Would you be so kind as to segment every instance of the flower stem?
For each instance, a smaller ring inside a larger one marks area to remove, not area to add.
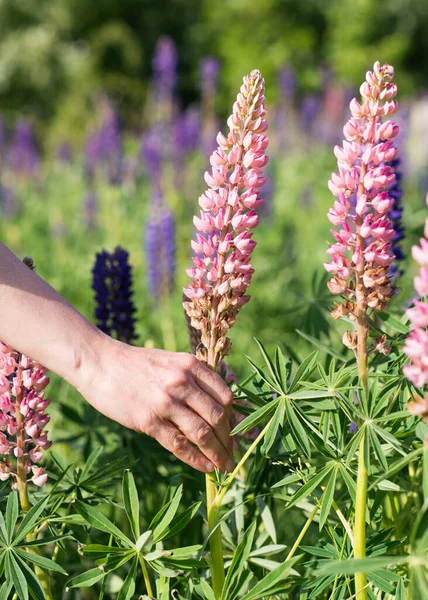
[[[143,556],[140,554],[138,555],[140,564],[142,570],[148,596],[152,598],[154,597],[149,576],[145,562]]]
[[[355,520],[354,535],[354,555],[357,560],[366,557],[366,540],[365,519],[367,499],[367,483],[368,479],[364,456],[365,436],[363,434],[360,444],[359,449],[358,470],[356,492]],[[355,573],[355,582],[356,598],[359,600],[367,600],[367,579],[365,573]]]
[[[210,537],[210,557],[209,562],[211,571],[213,591],[215,599],[220,600],[225,578],[224,563],[222,545],[222,540],[221,529],[219,525],[221,499],[217,491],[217,487],[213,474],[206,474],[206,481],[207,508],[208,518],[208,526],[210,531],[216,527]]]

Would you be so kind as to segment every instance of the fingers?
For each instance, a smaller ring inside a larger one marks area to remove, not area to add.
[[[231,412],[228,407],[224,407],[217,402],[200,388],[196,383],[192,383],[191,391],[187,395],[185,399],[187,405],[192,411],[200,416],[213,430],[215,435],[222,445],[231,458],[232,456],[232,440],[230,436],[231,426]]]
[[[177,404],[175,411],[172,412],[171,419],[181,432],[192,442],[198,446],[207,459],[215,465],[221,471],[229,471],[233,470],[233,463],[230,455],[223,444],[217,437],[214,431],[206,421],[197,414],[183,405]]]
[[[156,435],[154,436],[161,445],[173,454],[180,460],[195,469],[204,473],[212,472],[215,466],[196,448],[189,442],[185,435],[172,424],[165,421],[159,421]]]
[[[227,385],[218,374],[211,370],[206,366],[195,358],[191,363],[191,372],[198,386],[210,396],[223,406],[232,408],[233,394]]]

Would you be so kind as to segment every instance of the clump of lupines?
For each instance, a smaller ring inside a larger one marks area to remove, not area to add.
[[[412,329],[406,340],[404,350],[406,354],[411,360],[411,364],[403,367],[403,371],[406,377],[418,388],[423,388],[428,382],[428,304],[421,300],[414,300],[414,306],[406,311],[412,325]],[[414,279],[414,286],[417,293],[421,298],[428,297],[428,217],[425,223],[424,237],[420,241],[420,246],[416,245],[412,247],[412,255],[414,259],[420,266],[419,272]],[[418,397],[415,402],[409,405],[409,411],[414,415],[422,414],[425,421],[428,421],[428,394],[423,398]]]
[[[175,243],[175,220],[172,211],[167,207],[163,201],[162,194],[159,186],[155,184],[150,210],[150,214],[145,226],[145,254],[147,262],[147,267],[149,288],[152,296],[156,301],[166,297],[172,293],[175,283],[175,272],[176,268],[175,259],[176,250]]]
[[[182,304],[190,318],[192,326],[201,331],[202,347],[198,350],[197,357],[214,368],[228,351],[231,343],[226,336],[240,309],[250,299],[246,293],[254,270],[250,263],[252,251],[256,245],[251,230],[257,226],[259,219],[255,211],[263,202],[259,195],[259,188],[263,186],[265,179],[262,175],[262,168],[268,163],[268,157],[264,155],[269,142],[265,133],[267,129],[264,82],[259,71],[255,70],[245,77],[233,109],[233,113],[228,120],[230,131],[226,138],[220,131],[217,137],[218,147],[210,157],[212,170],[205,173],[205,180],[210,188],[198,199],[201,210],[200,216],[194,216],[195,227],[199,232],[191,244],[196,256],[192,258],[194,266],[186,271],[191,279],[190,285],[184,288],[184,294],[190,299]]]
[[[6,344],[0,341],[0,454],[4,455],[0,465],[0,482],[12,478],[14,488],[18,487],[24,510],[28,510],[28,499],[26,491],[26,485],[29,480],[38,486],[42,486],[47,480],[47,475],[44,468],[37,466],[43,456],[43,451],[48,449],[52,445],[47,436],[49,432],[43,431],[51,418],[45,412],[51,401],[45,397],[44,391],[50,381],[46,374],[47,370],[34,360],[14,350]],[[31,257],[26,257],[23,262],[31,269],[36,270]]]
[[[132,271],[128,261],[129,253],[118,245],[112,253],[104,251],[97,254],[95,264],[92,271],[93,275],[92,288],[95,292],[96,307],[95,314],[97,327],[109,335],[123,342],[130,343],[137,338],[135,327],[136,320],[134,316],[136,309],[132,300]]]
[[[333,261],[324,265],[327,271],[334,276],[328,284],[330,291],[345,298],[344,304],[337,304],[332,314],[335,319],[347,316],[363,325],[364,334],[360,329],[361,337],[367,337],[366,310],[384,310],[392,294],[391,279],[389,270],[394,258],[392,243],[395,231],[388,214],[394,205],[394,199],[389,192],[389,188],[395,181],[395,175],[388,163],[398,156],[393,140],[398,135],[398,126],[391,120],[382,121],[382,117],[393,114],[397,109],[397,102],[393,99],[398,89],[392,81],[394,74],[393,67],[375,62],[373,71],[367,72],[365,81],[360,88],[363,99],[361,104],[354,98],[350,104],[352,117],[344,127],[345,140],[342,147],[336,146],[334,152],[338,162],[339,173],[333,173],[328,187],[337,199],[328,214],[329,221],[340,231],[331,230],[336,242],[327,250]],[[353,349],[357,348],[357,334],[348,332],[344,337],[345,344]]]

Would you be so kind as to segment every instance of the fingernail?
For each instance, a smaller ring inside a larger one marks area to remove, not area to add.
[[[214,464],[212,462],[208,461],[206,464],[206,468],[207,472],[213,472],[215,468]]]

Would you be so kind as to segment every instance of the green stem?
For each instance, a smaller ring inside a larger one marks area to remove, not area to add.
[[[147,594],[152,598],[154,597],[149,576],[145,562],[143,556],[140,554],[138,555],[146,587]]]
[[[270,424],[270,420],[265,427],[253,442],[240,460],[235,468],[228,478],[226,483],[221,489],[217,496],[217,501],[219,505],[220,505],[231,484],[232,484],[239,472],[243,467],[249,457],[260,442],[266,434]]]
[[[354,536],[354,555],[357,560],[366,557],[366,536],[365,521],[367,498],[367,484],[368,478],[365,463],[364,451],[365,441],[365,436],[363,433],[359,447],[358,470],[356,492],[355,519]],[[367,579],[365,573],[355,573],[355,597],[359,600],[367,600]]]
[[[294,555],[305,535],[317,513],[319,509],[320,505],[318,502],[317,504],[309,516],[306,522],[294,544],[287,556],[286,561],[290,560]]]
[[[224,563],[223,556],[221,529],[219,525],[221,498],[217,491],[217,487],[213,474],[206,474],[206,481],[207,510],[208,522],[209,531],[215,528],[210,537],[210,556],[209,561],[212,579],[212,585],[215,599],[220,600],[225,579]]]

